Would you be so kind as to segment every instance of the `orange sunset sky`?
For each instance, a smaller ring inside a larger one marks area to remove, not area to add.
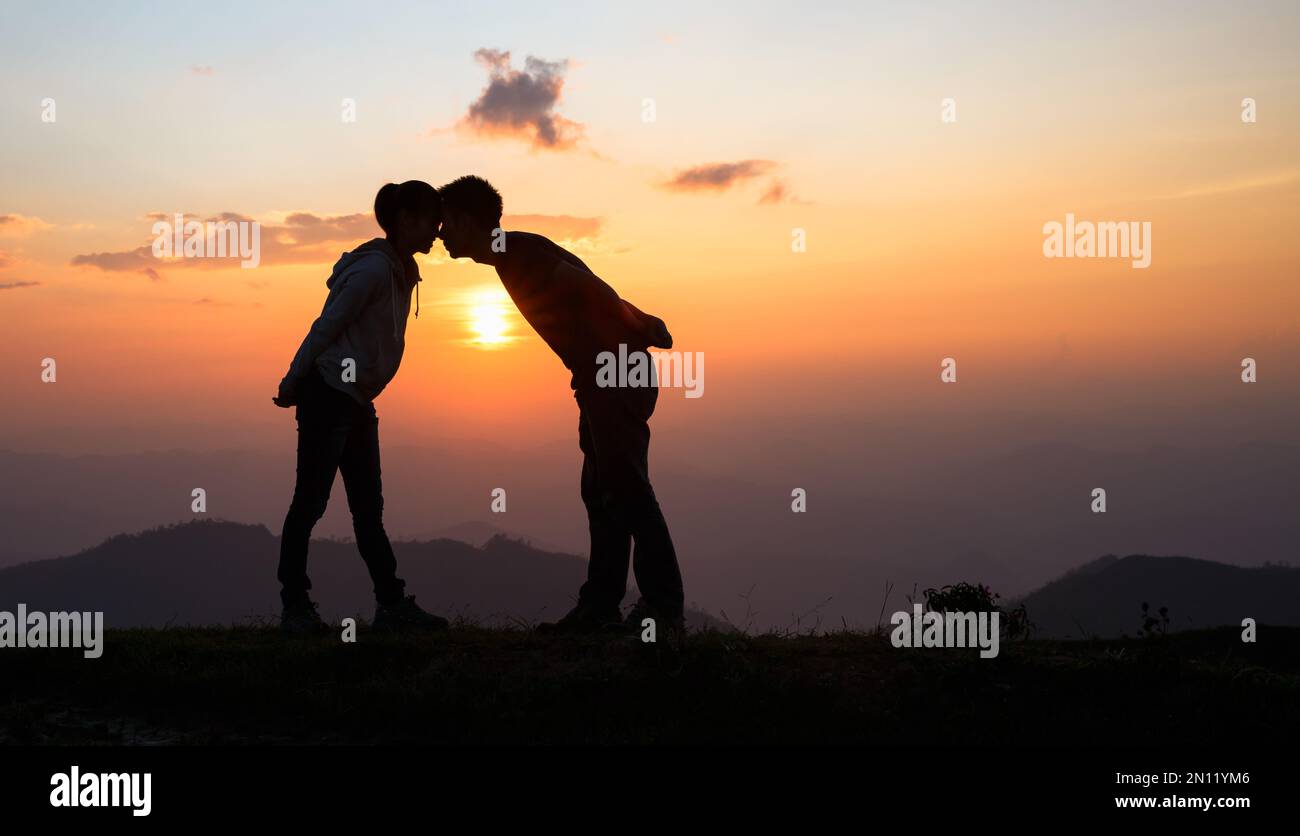
[[[177,20],[162,6],[83,5],[75,16],[40,7],[5,12],[0,57],[0,380],[4,380],[3,447],[56,452],[292,445],[292,418],[269,400],[325,294],[324,282],[337,255],[376,234],[369,207],[381,183],[419,178],[439,185],[468,172],[490,178],[504,194],[507,228],[533,229],[569,246],[626,298],[666,320],[681,349],[706,356],[704,397],[665,393],[654,426],[666,449],[725,467],[728,428],[739,423],[773,446],[819,416],[907,416],[951,409],[1108,415],[1174,408],[1198,426],[1283,438],[1300,408],[1300,10],[1283,2],[1239,5],[1190,3],[986,4],[668,5],[634,11],[593,4],[553,7],[396,4],[382,15],[326,3],[305,14],[270,5],[225,5]],[[512,309],[491,268],[449,259],[438,243],[421,261],[421,315],[409,323],[403,368],[377,402],[387,445],[487,438],[524,446],[571,439],[576,416],[564,369]],[[253,270],[229,261],[151,258],[151,213],[202,218],[230,213],[262,223],[262,264]],[[1152,266],[1134,270],[1126,259],[1045,259],[1042,226],[1070,214],[1081,220],[1151,222]],[[1259,361],[1262,413],[1243,425],[1233,406],[1242,357]],[[959,362],[958,397],[938,382],[943,357]],[[57,359],[58,383],[40,382],[45,357]],[[792,229],[806,230],[807,252],[791,252]],[[956,122],[940,118],[943,99],[955,101]],[[342,100],[355,101],[356,121],[341,119]],[[1242,121],[1246,97],[1256,101],[1256,121]]]

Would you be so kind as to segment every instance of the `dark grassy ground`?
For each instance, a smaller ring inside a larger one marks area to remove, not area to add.
[[[102,659],[86,661],[78,650],[0,649],[0,742],[11,744],[92,743],[628,743],[1115,744],[1280,742],[1300,740],[1300,629],[1262,627],[1257,645],[1243,644],[1236,629],[1189,632],[1161,638],[1082,642],[1004,642],[998,659],[980,660],[974,650],[895,650],[885,638],[852,633],[794,637],[693,633],[678,649],[626,639],[547,638],[528,632],[461,628],[433,637],[361,635],[354,645],[330,638],[288,641],[269,628],[227,628],[109,631]]]

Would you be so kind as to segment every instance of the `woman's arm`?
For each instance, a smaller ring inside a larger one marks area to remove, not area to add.
[[[296,353],[273,401],[278,406],[286,408],[297,404],[296,392],[299,382],[309,374],[317,358],[324,350],[330,346],[344,329],[359,316],[375,289],[378,272],[373,270],[357,269],[340,276],[341,287],[327,303],[320,316],[314,321]]]

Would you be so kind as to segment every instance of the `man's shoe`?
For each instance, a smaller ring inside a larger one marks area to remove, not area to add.
[[[378,605],[372,625],[372,629],[384,631],[440,631],[448,629],[450,623],[445,619],[427,612],[415,604],[415,596],[406,596],[391,604]]]
[[[639,598],[623,621],[623,626],[626,631],[640,634],[644,628],[643,622],[646,618],[654,620],[657,635],[681,636],[685,631],[685,623],[684,616],[680,610],[668,611],[655,607],[647,602],[644,598]]]
[[[539,624],[536,629],[538,633],[555,635],[568,634],[590,634],[606,632],[620,629],[622,621],[618,607],[598,608],[579,603],[576,607],[556,622]]]
[[[282,632],[287,635],[300,636],[321,635],[330,631],[330,626],[318,615],[316,604],[308,600],[298,603],[285,605],[282,610],[280,627]]]

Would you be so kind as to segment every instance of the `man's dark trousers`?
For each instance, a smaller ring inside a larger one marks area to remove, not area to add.
[[[648,605],[670,617],[682,616],[684,607],[682,578],[670,533],[648,477],[649,419],[654,411],[659,387],[602,387],[583,385],[574,389],[579,408],[579,445],[584,454],[580,490],[588,513],[591,544],[588,578],[578,596],[583,604],[600,609],[618,608],[626,592],[629,552],[639,592]]]
[[[378,419],[373,404],[364,405],[325,382],[315,368],[299,387],[297,413],[298,430],[297,473],[294,495],[282,529],[278,578],[282,585],[281,598],[286,606],[306,601],[311,584],[306,572],[309,538],[315,524],[325,511],[336,474],[341,471],[352,517],[356,543],[373,582],[376,599],[383,605],[401,600],[405,583],[396,576],[396,561],[382,521],[383,506],[378,436]]]

